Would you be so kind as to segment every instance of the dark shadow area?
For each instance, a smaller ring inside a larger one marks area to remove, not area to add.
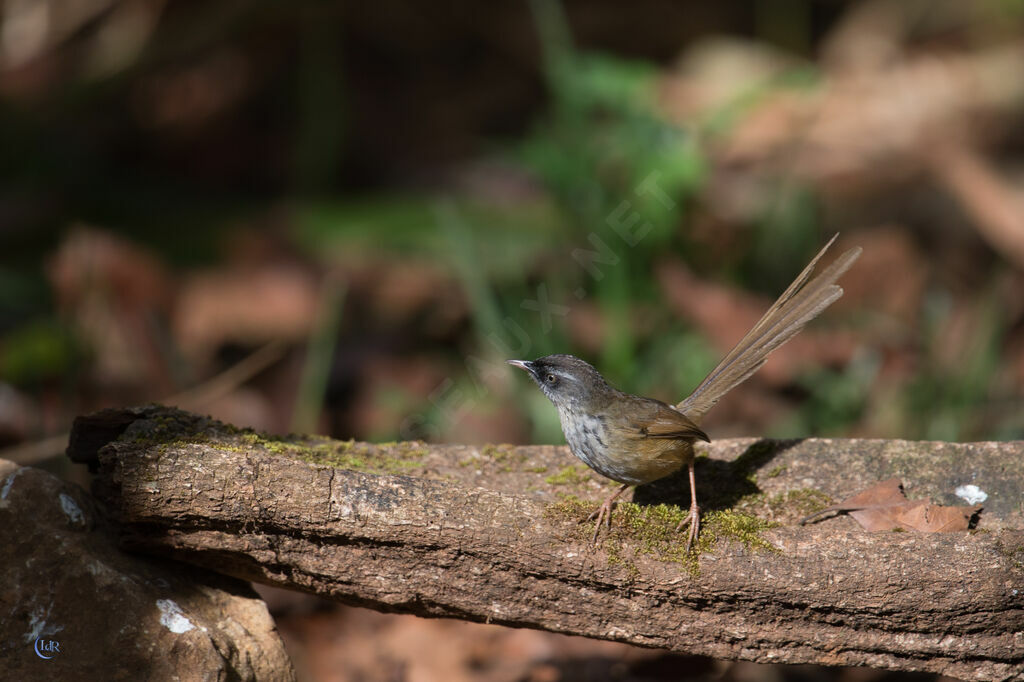
[[[729,664],[724,671],[712,658],[679,654],[665,654],[657,657],[628,661],[598,657],[582,659],[568,659],[553,661],[550,665],[558,670],[561,676],[557,678],[563,682],[582,682],[588,680],[616,680],[622,682],[657,682],[671,680],[714,680],[718,682],[745,682],[758,679],[772,679],[781,682],[893,682],[930,682],[943,677],[929,673],[905,673],[857,668],[830,668],[813,665],[777,665],[742,662]]]
[[[696,459],[695,470],[698,503],[703,511],[731,508],[743,497],[761,492],[756,481],[756,472],[766,466],[778,455],[800,443],[804,439],[789,439],[785,440],[763,439],[752,444],[735,460],[727,462],[700,456]],[[677,473],[655,482],[636,487],[633,500],[638,505],[674,504],[684,508],[690,505],[690,495],[687,469],[685,467]]]
[[[604,657],[570,658],[552,661],[549,665],[558,671],[560,682],[586,682],[592,680],[617,680],[623,682],[650,682],[674,680],[711,679],[717,677],[715,660],[707,657],[678,654],[666,654],[658,657],[630,661]]]
[[[450,636],[458,635],[463,645],[458,656],[464,668],[482,679],[521,680],[525,682],[582,682],[592,680],[614,680],[618,682],[659,682],[673,680],[732,682],[928,682],[950,679],[928,673],[901,673],[857,667],[828,667],[812,665],[775,665],[744,662],[718,662],[709,657],[654,651],[621,644],[546,633],[558,644],[557,650],[546,653],[531,648],[533,655],[512,662],[501,654],[513,648],[523,652],[523,644],[537,639],[541,634],[530,630],[499,629],[476,623],[461,623],[445,619],[429,621],[412,616],[379,613],[323,601],[318,607],[316,597],[256,586],[265,596],[299,669],[307,674],[322,667],[334,669],[347,663],[354,678],[367,680],[408,679],[394,673],[428,661],[420,670],[451,670],[449,653],[438,647],[427,650],[410,635],[427,626],[441,629]],[[372,642],[378,644],[374,656],[359,656],[352,653],[366,648]],[[344,632],[334,647],[316,646]],[[403,633],[400,648],[385,644],[400,638],[391,633]]]

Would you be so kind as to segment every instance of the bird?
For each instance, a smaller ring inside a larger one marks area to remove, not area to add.
[[[689,525],[686,546],[687,553],[699,535],[700,513],[696,492],[693,443],[711,440],[699,425],[704,415],[729,391],[747,379],[765,363],[769,354],[788,340],[844,293],[836,281],[857,259],[863,250],[858,246],[847,250],[826,268],[814,276],[817,263],[836,240],[838,233],[829,241],[753,327],[686,398],[673,405],[651,398],[632,395],[611,386],[593,365],[570,354],[553,354],[531,361],[510,359],[506,362],[527,372],[558,411],[562,430],[572,453],[599,474],[622,484],[586,520],[597,520],[592,541],[596,545],[603,522],[610,530],[613,504],[629,487],[653,482],[687,467],[691,497],[690,511],[677,528],[677,532]]]

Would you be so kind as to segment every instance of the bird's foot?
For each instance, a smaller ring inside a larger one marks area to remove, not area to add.
[[[584,522],[596,519],[595,530],[591,542],[596,546],[601,527],[603,521],[610,532],[611,525],[610,523],[612,511],[615,501],[629,486],[628,484],[623,484],[611,495],[603,501],[599,508],[588,517]]]
[[[589,515],[585,521],[591,521],[596,519],[595,529],[591,541],[592,544],[596,546],[603,521],[610,532],[610,521],[615,501],[615,497],[610,497],[601,504],[599,508]]]
[[[700,512],[699,508],[696,504],[692,504],[688,515],[677,525],[676,532],[680,531],[689,524],[690,527],[687,538],[686,549],[688,553],[699,535],[700,523]]]

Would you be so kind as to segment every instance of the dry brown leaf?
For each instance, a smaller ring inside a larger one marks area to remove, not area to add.
[[[945,506],[929,504],[925,504],[902,510],[894,517],[900,527],[923,532],[939,532],[960,531],[968,529],[971,518],[981,510],[981,506]]]
[[[110,231],[83,225],[75,225],[47,261],[46,272],[62,315],[72,323],[79,338],[85,341],[92,353],[91,372],[106,385],[147,385],[157,393],[169,392],[173,385],[159,335],[153,320],[162,320],[171,301],[172,282],[159,259],[152,252]]]
[[[1016,77],[1024,50],[1020,42],[1007,42],[972,51],[939,53],[934,51],[904,52],[904,46],[894,46],[892,31],[873,33],[857,44],[832,45],[829,68],[813,88],[770,87],[712,147],[712,165],[747,179],[757,172],[775,179],[781,173],[801,178],[837,195],[852,196],[885,190],[930,166],[928,156],[936,141],[959,136],[970,142],[981,139],[991,144],[994,130],[1014,128],[992,123],[1017,121],[1024,81]],[[658,110],[667,120],[684,123],[704,116],[718,100],[721,78],[702,78],[685,69],[665,74],[660,80]],[[889,52],[897,48],[901,58],[893,60]],[[877,23],[881,17],[875,16],[865,23]],[[745,185],[734,177],[730,184]]]
[[[950,141],[934,148],[931,163],[932,169],[972,219],[970,223],[988,244],[1019,269],[1024,269],[1024,195],[1011,179],[997,169],[994,163],[968,144]]]
[[[925,500],[908,500],[905,496],[901,480],[893,478],[881,482],[802,520],[801,525],[830,512],[848,512],[865,530],[874,531],[901,529],[923,532],[943,532],[967,530],[972,517],[983,508],[979,505],[966,507],[934,505]]]
[[[199,365],[210,356],[216,348],[226,343],[257,345],[272,340],[302,341],[306,339],[315,322],[319,295],[315,278],[301,266],[288,264],[262,264],[219,269],[189,274],[182,283],[175,308],[173,327],[176,339],[186,355]]]

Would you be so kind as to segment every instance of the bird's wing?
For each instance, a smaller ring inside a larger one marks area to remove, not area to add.
[[[651,400],[646,408],[639,411],[644,413],[635,425],[638,431],[644,436],[649,438],[672,439],[697,439],[710,442],[709,437],[689,418],[671,406]]]

